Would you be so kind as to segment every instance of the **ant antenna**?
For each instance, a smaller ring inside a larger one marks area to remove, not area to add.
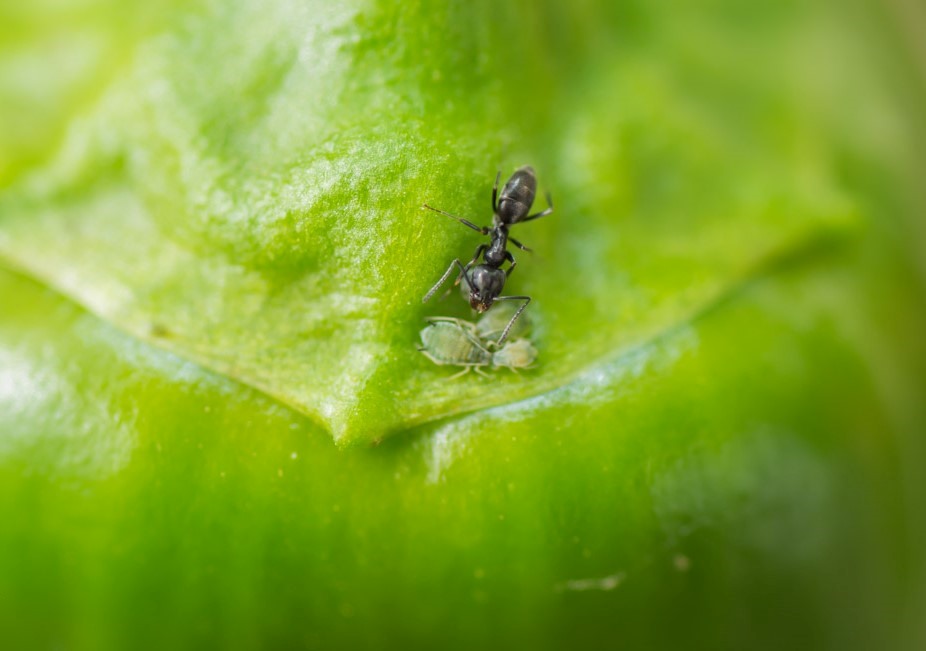
[[[487,227],[480,227],[465,219],[436,208],[432,207],[427,204],[423,204],[421,208],[427,209],[456,220],[468,227],[484,235],[488,234],[490,229]]]
[[[438,281],[427,293],[422,300],[423,303],[428,301],[433,296],[454,270],[455,264],[459,269],[461,274],[472,292],[474,285],[466,269],[458,258],[453,260],[453,261],[446,271]]]

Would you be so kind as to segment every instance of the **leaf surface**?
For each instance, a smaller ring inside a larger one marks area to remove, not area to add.
[[[632,44],[579,55],[575,65],[586,73],[559,80],[545,68],[558,53],[516,49],[521,40],[499,40],[479,7],[431,12],[373,2],[241,5],[176,21],[177,28],[140,43],[129,65],[70,128],[57,156],[0,197],[0,256],[131,334],[262,391],[312,416],[342,444],[373,441],[409,426],[541,394],[691,319],[773,261],[851,224],[852,207],[830,185],[825,159],[793,150],[800,128],[784,109],[768,114],[761,106],[769,89],[757,84],[741,87],[736,104],[714,87],[683,47],[658,51]],[[530,296],[541,365],[531,373],[443,382],[447,369],[435,367],[414,350],[425,315],[469,316],[458,297],[422,306],[420,299],[455,256],[466,260],[481,238],[450,220],[419,209],[424,201],[482,223],[491,222],[490,187],[497,166],[507,175],[520,163],[532,163],[557,205],[553,216],[514,229],[538,254],[522,254],[506,291]],[[515,85],[536,90],[526,102],[511,97]],[[441,48],[448,34],[458,35],[453,52]],[[739,77],[720,74],[721,83],[737,84]],[[517,63],[517,80],[505,74]]]
[[[683,6],[621,2],[414,5],[376,1],[143,3],[85,0],[0,6],[0,564],[0,630],[9,648],[123,649],[387,648],[922,649],[926,575],[924,407],[926,356],[922,230],[925,97],[874,3],[747,3],[713,0]],[[466,261],[481,240],[474,232],[419,207],[424,202],[487,224],[492,179],[527,162],[555,202],[555,214],[513,230],[535,253],[520,253],[507,291],[530,295],[537,368],[455,380],[414,350],[426,315],[471,316],[457,294],[422,305],[421,298],[456,256]]]

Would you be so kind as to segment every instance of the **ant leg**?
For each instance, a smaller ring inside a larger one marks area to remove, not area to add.
[[[493,214],[497,214],[497,194],[501,171],[499,170],[497,174],[493,188],[492,195],[492,204]]]
[[[489,227],[480,227],[465,219],[432,207],[423,203],[422,208],[428,209],[451,218],[456,220],[468,227],[484,235],[489,233]]]
[[[474,255],[470,261],[464,266],[468,270],[475,264],[478,259],[484,252],[489,246],[485,244],[480,244],[476,249]],[[460,284],[461,277],[459,275],[454,283],[453,288]]]
[[[467,270],[465,269],[459,259],[454,259],[454,260],[440,279],[427,293],[423,298],[421,302],[427,302],[447,279],[453,270],[455,265],[459,268],[462,276],[466,279],[468,286],[472,287],[472,283],[469,277],[466,273]]]
[[[506,278],[510,277],[510,276],[517,264],[517,263],[513,255],[507,250],[505,253],[507,260],[511,262],[511,266],[506,270]]]
[[[516,311],[505,328],[496,344],[496,346],[500,348],[507,338],[510,331],[514,323],[518,318],[530,302],[531,298],[527,296],[500,296],[495,299],[496,301],[501,300],[525,300],[524,304]]]
[[[534,251],[528,247],[524,245],[515,238],[509,236],[508,241],[512,243],[520,249],[529,252]]]
[[[552,213],[554,208],[551,195],[547,192],[546,196],[549,207],[543,211],[534,215],[530,215],[518,221],[518,223],[530,221],[550,214]]]
[[[479,257],[487,247],[487,245],[483,244],[478,246],[472,259],[465,265],[465,269],[469,270],[478,259]],[[448,288],[442,297],[444,300],[453,290],[453,289],[459,285],[462,278],[459,274],[452,286]],[[472,284],[468,282],[471,289]]]

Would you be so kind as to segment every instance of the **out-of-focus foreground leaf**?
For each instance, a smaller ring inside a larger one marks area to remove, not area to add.
[[[464,4],[431,9],[360,0],[348,3],[243,3],[109,12],[110,4],[87,2],[69,36],[85,46],[69,77],[42,56],[23,78],[21,59],[61,28],[21,9],[1,56],[0,96],[59,98],[62,107],[32,114],[29,101],[0,107],[0,263],[0,491],[0,612],[18,644],[68,648],[434,645],[444,647],[609,646],[913,648],[924,639],[916,615],[924,606],[923,432],[922,249],[913,239],[926,201],[915,183],[924,132],[914,121],[922,90],[881,74],[915,75],[901,48],[891,49],[889,17],[869,8],[714,2],[690,9],[586,3],[578,7]],[[455,256],[467,258],[479,239],[452,221],[419,210],[424,201],[485,224],[494,173],[532,162],[557,212],[514,233],[537,253],[520,253],[509,291],[529,294],[540,363],[533,371],[451,381],[414,349],[425,314],[467,315],[458,297],[422,306],[420,298]],[[829,68],[831,60],[854,66],[852,84]]]

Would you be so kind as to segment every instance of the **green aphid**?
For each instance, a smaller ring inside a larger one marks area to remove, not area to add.
[[[512,370],[529,368],[537,358],[537,351],[527,339],[521,338],[510,340],[498,350],[493,350],[494,344],[480,338],[476,325],[469,322],[448,317],[433,317],[428,319],[429,325],[421,331],[422,345],[417,348],[435,364],[465,367],[455,378],[472,370],[484,375],[483,367],[497,368],[504,367]]]

